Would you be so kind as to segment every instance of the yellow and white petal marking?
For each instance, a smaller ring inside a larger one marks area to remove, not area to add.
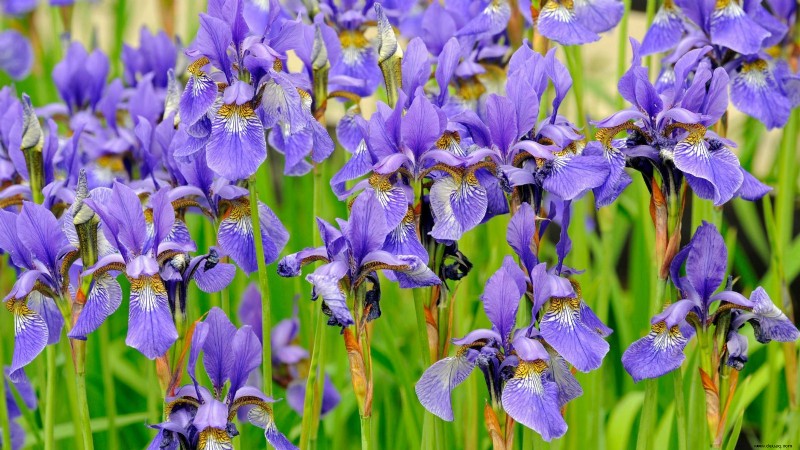
[[[438,149],[448,151],[457,156],[466,156],[467,154],[461,146],[461,138],[458,131],[445,131],[442,135],[436,142],[436,146]]]
[[[139,308],[144,312],[151,312],[156,309],[159,297],[165,298],[167,294],[163,282],[158,274],[150,276],[146,276],[135,278],[129,278],[131,293],[138,293],[138,300]]]
[[[198,446],[198,450],[232,450],[233,446],[230,437],[226,431],[218,428],[208,428],[200,432]]]
[[[369,49],[369,42],[360,31],[347,30],[342,32],[339,37],[342,49],[342,58],[345,65],[350,66],[357,66],[363,63],[364,60]]]
[[[574,4],[573,0],[548,0],[541,10],[540,15],[564,23],[574,22],[576,19],[574,12]]]
[[[539,359],[531,362],[527,361],[522,361],[518,364],[513,377],[522,380],[523,380],[529,390],[537,395],[541,396],[544,392],[544,387],[542,381],[542,374],[547,368],[547,363],[543,360]]]
[[[653,347],[659,350],[662,350],[684,344],[686,342],[686,338],[681,333],[678,324],[668,328],[665,321],[661,321],[651,326],[651,332],[653,335]]]
[[[560,325],[571,329],[575,327],[577,322],[579,319],[580,297],[569,298],[565,297],[555,297],[550,300],[549,312],[552,313],[552,320],[557,321]]]
[[[43,319],[39,314],[28,307],[26,300],[15,299],[11,298],[6,304],[8,311],[12,313],[14,320],[14,328],[15,336],[18,336],[22,334],[30,328],[35,327],[47,329],[47,326]]]
[[[252,107],[247,103],[242,105],[230,104],[225,104],[220,107],[218,111],[218,116],[224,120],[225,132],[231,134],[240,135],[245,132],[251,126],[258,126],[258,119]]]

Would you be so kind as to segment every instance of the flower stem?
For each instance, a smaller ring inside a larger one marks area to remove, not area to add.
[[[262,375],[264,382],[264,392],[268,397],[272,397],[272,358],[271,343],[269,338],[271,327],[271,302],[268,277],[266,267],[263,244],[261,237],[261,226],[259,218],[258,203],[258,195],[256,185],[256,180],[255,175],[250,178],[248,185],[250,196],[251,219],[257,258],[259,287],[261,292],[262,300],[261,304],[262,312],[262,330],[263,338],[262,353]]]
[[[100,354],[105,367],[102,373],[103,390],[105,398],[105,403],[106,415],[108,422],[107,435],[108,433],[108,450],[117,450],[119,446],[116,423],[117,414],[115,388],[111,367],[109,363],[110,359],[110,345],[109,326],[108,322],[99,328]]]
[[[72,345],[75,367],[77,398],[81,427],[80,431],[83,438],[84,445],[84,449],[89,450],[93,450],[93,440],[87,396],[86,385],[86,372],[85,368],[86,352],[86,341],[75,339],[71,341]]]
[[[2,427],[2,442],[0,442],[3,448],[11,448],[10,422],[7,402],[3,401],[0,407],[0,427]],[[0,338],[0,364],[5,364],[4,340]],[[3,382],[0,382],[0,398],[5,399],[7,398],[5,378],[3,378]]]
[[[44,417],[44,442],[45,450],[51,450],[55,449],[54,427],[55,427],[55,401],[56,379],[56,355],[54,346],[50,345],[45,348],[46,366],[46,383],[45,394]]]
[[[628,35],[629,19],[631,7],[631,0],[623,0],[624,8],[624,14],[620,22],[618,30],[619,35],[618,46],[617,75],[616,79],[618,80],[622,78],[627,68],[627,55],[626,51],[629,44],[628,41]],[[620,94],[617,98],[617,109],[623,109],[625,105],[625,100]]]
[[[657,411],[658,397],[658,379],[647,379],[645,382],[645,396],[642,408],[641,419],[637,440],[637,450],[649,450],[652,446],[652,438],[654,431]],[[656,284],[655,296],[651,299],[650,310],[651,315],[655,314],[659,307],[666,291],[667,280],[659,278]]]
[[[679,450],[687,450],[687,426],[684,390],[684,381],[681,368],[679,368],[672,372],[674,387],[674,397],[678,436]]]
[[[369,450],[372,448],[371,445],[372,440],[371,431],[371,416],[361,416],[361,450]]]
[[[323,392],[324,376],[320,376],[321,359],[325,357],[323,353],[326,321],[322,314],[320,306],[315,303],[310,303],[315,324],[314,338],[308,376],[306,383],[306,395],[304,399],[300,446],[301,450],[308,449],[311,442],[315,442],[318,433],[319,419],[321,412],[321,399]],[[320,234],[315,232],[316,224],[316,219],[319,215],[321,186],[320,185],[322,175],[320,166],[315,166],[313,170],[312,227],[313,247],[322,246]],[[315,86],[315,93],[324,88]],[[324,118],[324,104],[321,113]],[[327,77],[324,85],[327,87]]]

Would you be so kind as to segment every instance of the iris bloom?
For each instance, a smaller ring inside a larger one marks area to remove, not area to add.
[[[94,267],[84,273],[85,277],[92,273],[96,279],[110,272],[124,272],[131,285],[129,320],[126,344],[138,350],[151,360],[164,354],[178,337],[171,311],[166,287],[160,273],[160,264],[178,253],[194,250],[194,243],[181,239],[181,233],[176,233],[174,210],[167,196],[167,189],[162,189],[151,196],[147,219],[139,196],[129,187],[115,182],[112,189],[98,188],[93,190],[90,197],[84,201],[99,216],[105,237],[117,251],[98,260]],[[87,328],[94,329],[112,312],[119,306],[119,300],[98,305],[104,312],[95,319],[99,321]]]
[[[642,43],[641,51],[643,55],[674,50],[672,54],[665,59],[666,75],[673,79],[670,73],[671,67],[680,56],[692,49],[710,47],[706,49],[709,59],[715,67],[723,67],[729,73],[732,103],[741,111],[758,119],[769,128],[781,127],[786,123],[791,109],[799,104],[800,82],[796,74],[791,74],[785,61],[773,57],[768,49],[782,43],[787,36],[795,5],[781,0],[770,2],[771,11],[766,8],[762,1],[668,0],[660,8]]]
[[[12,79],[19,80],[23,79],[29,74],[33,64],[33,51],[30,42],[21,34],[18,31],[12,30],[0,32],[0,70],[8,74]]]
[[[202,144],[193,148],[194,152],[204,149],[208,166],[221,176],[233,181],[250,177],[266,158],[265,130],[273,128],[269,143],[286,155],[285,173],[291,175],[305,174],[311,167],[305,158],[310,155],[315,162],[323,161],[333,150],[332,140],[311,113],[311,99],[308,86],[298,85],[299,79],[283,70],[288,51],[299,46],[302,35],[302,23],[282,19],[277,1],[271,0],[269,11],[248,8],[247,22],[243,13],[244,1],[238,0],[232,4],[208,9],[210,14],[201,14],[199,31],[193,47],[186,53],[195,59],[189,66],[190,77],[180,101],[180,116],[183,127],[182,132],[201,140]]]
[[[5,400],[8,411],[8,415],[10,428],[11,446],[11,450],[19,450],[23,448],[25,443],[26,437],[25,432],[19,421],[22,417],[22,408],[13,394],[12,387],[18,394],[24,405],[24,407],[31,411],[37,409],[37,398],[33,387],[23,372],[20,372],[16,380],[10,383],[4,379],[6,396]]]
[[[379,200],[367,193],[362,193],[353,204],[349,221],[339,220],[339,230],[321,219],[317,219],[323,246],[318,248],[307,248],[297,253],[286,256],[279,262],[278,271],[281,276],[298,276],[302,266],[315,261],[326,262],[305,278],[313,285],[313,299],[321,298],[323,311],[329,316],[328,325],[347,327],[355,323],[347,302],[346,292],[355,292],[364,282],[371,282],[377,295],[373,303],[366,305],[370,309],[368,319],[376,318],[380,315],[378,282],[376,272],[380,270],[392,271],[401,288],[413,288],[440,284],[440,280],[417,255],[392,253],[393,244],[391,230],[388,226]]]
[[[709,329],[722,323],[721,318],[732,313],[729,329],[715,331],[727,337],[726,360],[734,367],[746,360],[746,342],[736,335],[745,322],[751,322],[758,341],[764,343],[771,341],[792,342],[800,338],[800,332],[767,295],[765,290],[759,287],[752,292],[749,299],[727,287],[718,291],[725,277],[727,260],[727,250],[723,239],[714,225],[704,222],[696,231],[691,241],[675,257],[671,266],[671,279],[680,293],[681,299],[671,304],[651,319],[652,328],[649,334],[635,342],[624,352],[622,361],[625,368],[635,381],[659,377],[680,367],[685,358],[684,349],[690,339],[697,333],[708,333]],[[685,266],[685,275],[681,277],[680,268]],[[719,306],[714,310],[713,305],[718,302]]]
[[[492,325],[492,329],[478,329],[453,342],[459,346],[456,356],[444,358],[428,368],[416,385],[418,398],[425,408],[445,420],[453,420],[450,392],[477,367],[483,372],[493,405],[499,405],[516,421],[536,431],[547,441],[562,436],[568,428],[559,410],[583,391],[569,368],[568,362],[581,372],[597,369],[610,346],[603,338],[611,332],[594,314],[583,300],[577,285],[547,269],[545,263],[540,263],[534,251],[535,217],[532,207],[524,202],[509,223],[507,241],[519,257],[520,265],[507,255],[502,266],[487,282],[482,299],[485,312]],[[532,322],[519,324],[516,319],[519,302],[524,295],[532,299]]]
[[[9,254],[12,262],[21,272],[11,291],[5,297],[6,306],[14,317],[15,348],[10,369],[11,380],[20,380],[23,375],[22,369],[40,354],[45,346],[57,343],[64,323],[64,318],[56,302],[69,292],[69,268],[74,261],[75,252],[54,215],[43,206],[25,201],[19,214],[0,209],[0,249]]]
[[[187,371],[193,383],[177,389],[174,395],[168,396],[165,411],[167,421],[155,426],[159,431],[149,448],[175,450],[186,447],[201,450],[232,449],[231,438],[239,434],[233,419],[237,416],[265,430],[266,441],[277,450],[297,449],[276,427],[271,404],[275,401],[256,388],[246,384],[247,378],[261,365],[262,347],[251,327],[246,325],[237,330],[220,308],[212,308],[205,320],[196,325],[192,339]],[[211,391],[198,382],[196,371],[201,352],[204,370],[213,385]]]
[[[671,183],[665,183],[665,197],[677,194],[684,178],[698,197],[711,200],[718,206],[737,196],[751,201],[761,198],[770,190],[741,167],[737,157],[729,148],[735,144],[708,129],[724,115],[728,102],[728,74],[723,68],[712,69],[702,56],[711,48],[696,49],[687,53],[676,62],[674,70],[675,80],[686,80],[690,72],[696,73],[689,84],[680,83],[661,91],[649,81],[646,68],[642,67],[640,48],[636,41],[632,39],[634,57],[632,66],[619,82],[619,91],[633,106],[596,123],[598,128],[597,139],[588,150],[595,154],[602,154],[608,162],[610,173],[605,183],[594,190],[599,206],[612,202],[630,182],[623,170],[626,164],[639,170],[648,180],[657,174]],[[614,140],[614,135],[627,130],[627,139]]]

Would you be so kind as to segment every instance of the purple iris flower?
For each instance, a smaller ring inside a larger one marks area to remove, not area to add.
[[[204,213],[213,219],[217,226],[217,242],[221,252],[230,257],[245,273],[249,274],[257,270],[258,264],[255,247],[255,241],[248,190],[233,184],[222,178],[215,178],[214,174],[206,164],[203,154],[198,154],[189,162],[181,163],[178,172],[186,183],[171,190],[169,196],[172,201],[184,202],[186,208],[199,206]],[[267,205],[259,201],[258,207],[262,242],[264,250],[265,263],[269,264],[276,260],[290,238],[288,232],[279,219]]]
[[[610,346],[603,338],[612,332],[594,314],[583,300],[577,285],[547,269],[545,263],[540,263],[534,251],[535,217],[532,207],[524,202],[509,223],[507,241],[519,257],[520,265],[507,255],[502,266],[487,282],[482,299],[485,312],[493,328],[475,330],[453,342],[460,346],[456,356],[442,359],[427,369],[415,387],[418,397],[425,408],[445,420],[454,420],[450,399],[451,391],[467,377],[476,366],[483,372],[493,404],[499,404],[516,421],[536,431],[547,441],[562,436],[568,429],[559,409],[582,394],[582,389],[568,367],[568,362],[582,372],[598,368]],[[517,312],[520,300],[524,295],[532,299],[532,323],[517,324]]]
[[[535,24],[538,32],[547,38],[563,45],[580,45],[600,40],[599,34],[613,29],[620,21],[624,13],[624,4],[618,0],[547,0],[542,6]],[[519,5],[522,14],[529,23],[533,23],[531,12],[531,0],[520,0]],[[538,1],[535,2],[538,10]]]
[[[323,311],[330,317],[328,325],[346,327],[354,324],[353,316],[347,304],[347,295],[350,291],[354,292],[365,283],[370,283],[372,287],[367,295],[367,321],[380,316],[380,289],[376,272],[380,270],[390,271],[402,289],[436,285],[442,283],[417,254],[392,253],[395,243],[391,228],[387,226],[384,212],[379,200],[368,193],[361,193],[353,203],[349,221],[339,220],[339,229],[318,218],[318,224],[323,246],[318,248],[307,248],[297,253],[286,256],[279,262],[278,271],[281,276],[298,276],[303,266],[315,261],[326,262],[305,278],[313,285],[312,299],[321,298]]]
[[[649,81],[646,68],[641,66],[641,56],[638,43],[631,39],[634,55],[633,64],[620,81],[618,87],[621,95],[634,106],[619,112],[597,123],[597,141],[592,143],[586,150],[605,157],[610,168],[609,176],[604,184],[594,190],[599,207],[613,201],[631,181],[624,171],[625,164],[640,171],[648,182],[656,173],[671,183],[665,183],[665,196],[676,195],[684,178],[698,197],[711,200],[718,206],[736,197],[753,200],[763,197],[771,189],[757,180],[740,166],[738,159],[730,149],[735,144],[708,129],[721,118],[727,109],[728,73],[722,68],[713,69],[704,57],[709,47],[689,51],[676,62],[674,68],[674,80],[686,80],[690,72],[695,71],[691,81],[660,89]],[[613,139],[621,131],[627,131],[627,139]]]
[[[9,255],[11,261],[21,272],[11,291],[5,297],[6,306],[14,317],[15,346],[10,371],[11,380],[19,380],[23,369],[30,362],[48,345],[58,343],[64,319],[56,303],[69,292],[69,276],[66,272],[71,264],[70,253],[74,251],[55,216],[43,206],[25,201],[19,214],[0,209],[0,248]]]
[[[153,75],[152,81],[155,88],[166,89],[168,84],[168,73],[170,69],[175,70],[178,50],[176,45],[167,35],[164,31],[160,31],[156,34],[152,34],[144,25],[140,31],[138,49],[123,43],[122,57],[124,69],[124,81],[129,86],[136,86],[140,78],[148,73]]]
[[[271,0],[269,11],[248,11],[248,17],[264,19],[263,26],[245,21],[243,0],[230,3],[211,2],[207,14],[201,14],[201,25],[195,42],[186,53],[195,59],[189,66],[190,77],[180,101],[180,117],[186,131],[194,137],[202,137],[202,144],[192,148],[195,152],[204,149],[207,163],[217,174],[233,181],[250,177],[266,158],[265,129],[273,129],[269,143],[286,156],[285,174],[300,175],[310,171],[311,165],[305,160],[309,155],[314,162],[321,162],[333,152],[332,140],[311,113],[311,97],[302,77],[283,71],[288,51],[299,47],[302,35],[302,23],[282,19],[277,1]]]
[[[12,79],[19,80],[23,79],[29,74],[33,64],[33,52],[30,42],[21,34],[14,30],[0,32],[0,71],[6,72]]]
[[[23,448],[25,441],[25,432],[19,421],[22,416],[22,405],[19,404],[13,394],[12,388],[17,392],[25,407],[29,410],[35,410],[37,407],[37,399],[35,391],[24,372],[22,370],[18,375],[16,380],[10,383],[4,379],[6,396],[6,406],[8,410],[8,415],[10,427],[11,447],[12,450],[19,450]],[[9,372],[7,367],[6,372]]]
[[[507,96],[490,95],[481,116],[467,110],[452,119],[466,128],[473,143],[480,148],[489,149],[491,158],[497,166],[501,185],[511,187],[530,185],[534,190],[535,206],[538,211],[544,191],[550,192],[565,200],[571,200],[600,185],[606,177],[607,171],[604,160],[596,155],[588,154],[583,151],[582,137],[574,124],[557,113],[572,84],[572,80],[566,68],[556,59],[554,49],[544,56],[533,51],[526,42],[513,55],[508,65],[509,75],[506,86]],[[544,120],[537,124],[539,98],[548,86],[548,80],[553,84],[556,94],[552,104],[552,112]]]
[[[792,342],[800,338],[800,331],[772,301],[761,286],[754,290],[749,299],[731,289],[730,283],[722,290],[717,292],[725,278],[727,262],[727,249],[724,241],[714,225],[704,222],[696,231],[691,241],[675,257],[670,268],[672,280],[681,295],[681,300],[671,304],[662,312],[651,319],[652,328],[649,334],[635,342],[624,352],[622,364],[635,381],[659,377],[680,367],[685,358],[683,351],[688,341],[696,333],[707,333],[711,326],[719,326],[722,317],[733,309],[741,310],[732,317],[729,330],[716,330],[727,336],[731,346],[727,348],[728,356],[741,362],[743,353],[746,360],[746,347],[739,338],[732,335],[746,322],[751,322],[758,341],[764,343],[771,341]],[[685,276],[680,275],[681,267],[685,267]],[[722,303],[712,312],[712,305]]]
[[[275,401],[256,388],[246,384],[248,377],[260,367],[262,351],[261,344],[250,326],[246,325],[237,330],[220,308],[212,308],[205,320],[196,325],[192,339],[187,371],[193,383],[179,388],[174,394],[167,397],[166,415],[167,421],[155,426],[159,431],[149,448],[162,449],[197,448],[201,449],[220,448],[231,448],[231,439],[239,433],[233,420],[237,416],[264,430],[267,443],[278,450],[297,449],[276,427],[271,404]],[[201,353],[204,370],[213,385],[211,390],[199,384],[196,373],[197,364]]]
[[[178,337],[171,311],[166,287],[162,278],[159,261],[174,254],[194,250],[194,243],[180,238],[180,225],[176,227],[175,214],[166,189],[162,189],[151,196],[149,209],[145,210],[136,191],[116,181],[112,188],[95,188],[84,202],[99,216],[105,237],[117,251],[101,258],[92,269],[84,272],[84,276],[92,274],[96,277],[109,272],[124,272],[131,285],[129,323],[126,344],[142,352],[147,358],[154,359],[164,354]],[[96,317],[100,323],[119,306],[119,302],[98,303],[98,309],[105,310]],[[99,323],[86,324],[89,330],[96,329]]]
[[[64,59],[56,65],[53,71],[53,80],[60,95],[71,114],[87,109],[95,111],[103,96],[110,67],[108,57],[97,48],[89,54],[80,42],[72,42],[68,48]]]
[[[36,8],[37,0],[3,0],[0,4],[3,13],[12,16],[21,16],[31,11]]]
[[[308,351],[297,343],[300,327],[296,309],[293,317],[280,321],[271,329],[270,342],[272,349],[273,378],[286,389],[287,401],[290,407],[298,414],[302,415],[305,401],[307,376],[302,370],[308,371],[307,366],[309,358]],[[243,324],[251,326],[263,345],[262,334],[261,295],[256,285],[252,284],[244,292],[239,311],[239,316]],[[325,415],[338,405],[341,396],[327,375],[325,375],[321,406],[321,415]]]
[[[725,68],[729,73],[732,103],[741,111],[758,119],[769,128],[781,127],[786,123],[791,109],[799,104],[796,76],[783,77],[786,62],[775,59],[765,51],[769,48],[777,45],[787,38],[792,13],[794,6],[782,1],[771,2],[768,10],[761,0],[728,0],[724,1],[704,0],[671,0],[663,3],[642,43],[641,50],[643,55],[674,50],[664,61],[668,77],[670,66],[688,50],[704,47],[713,66]]]

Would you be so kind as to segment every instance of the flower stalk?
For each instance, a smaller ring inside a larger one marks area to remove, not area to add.
[[[272,397],[272,360],[271,347],[268,333],[271,328],[271,297],[269,287],[269,282],[266,268],[264,248],[261,236],[261,224],[259,218],[258,202],[259,198],[256,185],[256,176],[252,175],[248,182],[251,217],[258,269],[258,278],[262,299],[261,304],[263,337],[262,354],[262,377],[264,384],[264,392],[268,397]]]

